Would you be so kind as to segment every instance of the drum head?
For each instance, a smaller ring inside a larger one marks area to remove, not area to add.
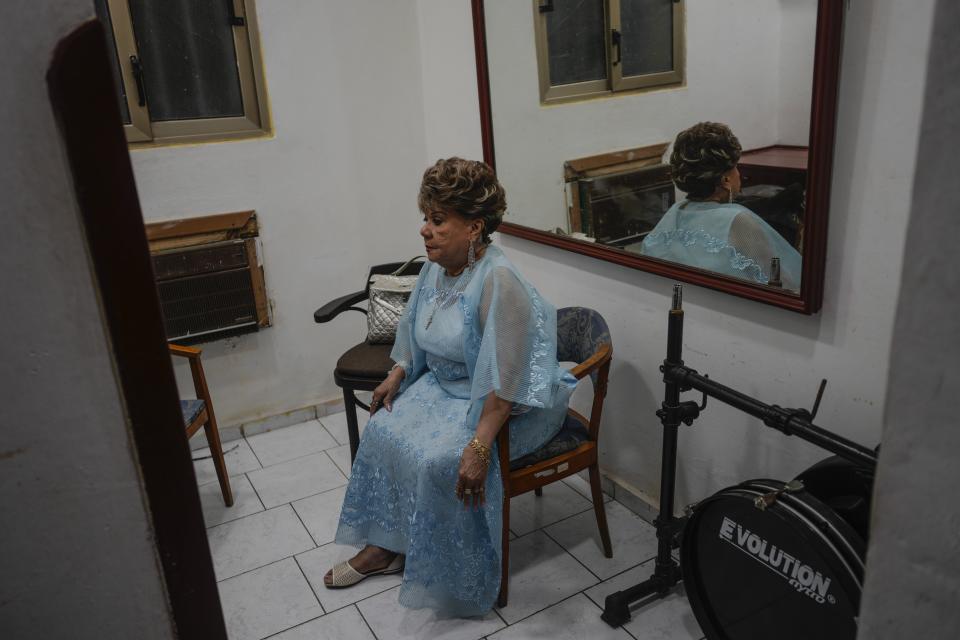
[[[851,527],[809,493],[784,494],[769,508],[760,511],[754,504],[755,498],[783,486],[782,481],[756,480],[723,490],[699,504],[685,527],[681,548],[681,567],[688,597],[699,623],[710,640],[754,640],[772,638],[779,640],[853,640],[856,635],[856,623],[862,578],[863,545]]]

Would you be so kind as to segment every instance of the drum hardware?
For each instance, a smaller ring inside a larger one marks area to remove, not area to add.
[[[678,430],[681,423],[691,426],[706,408],[710,396],[759,419],[766,425],[788,435],[794,435],[835,454],[848,465],[872,470],[876,463],[876,452],[812,424],[827,382],[822,380],[812,410],[787,408],[767,404],[715,381],[684,365],[682,358],[683,321],[682,286],[676,283],[668,319],[667,355],[660,368],[664,383],[664,399],[657,413],[663,429],[659,515],[654,521],[658,545],[653,574],[644,582],[606,597],[602,619],[615,628],[631,619],[629,604],[650,596],[665,597],[684,579],[680,564],[673,559],[672,551],[681,542],[692,547],[685,530],[689,522],[717,501],[715,495],[686,508],[683,517],[674,517]],[[752,481],[728,491],[738,499],[748,501],[754,511],[779,512],[820,531],[822,539],[815,543],[830,550],[840,559],[835,563],[847,569],[837,580],[836,590],[843,587],[843,603],[856,598],[858,607],[857,575],[862,576],[863,544],[848,541],[857,538],[850,525],[828,507],[804,490],[808,483],[804,478],[783,484],[772,481]],[[770,576],[778,577],[815,603],[828,602],[827,596],[837,599],[832,593],[823,596],[825,578],[802,558],[795,557],[732,520],[722,520],[718,540],[768,566]],[[717,630],[722,622],[705,623],[698,612],[698,619],[710,639],[728,636]],[[701,391],[702,402],[680,401],[680,394],[690,390]],[[687,589],[692,604],[696,596]]]
[[[786,492],[794,493],[804,489],[803,481],[795,479],[785,483],[780,489],[755,497],[754,504],[756,508],[763,511],[776,502],[780,495]]]

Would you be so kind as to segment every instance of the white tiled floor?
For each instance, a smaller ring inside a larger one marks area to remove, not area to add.
[[[682,592],[632,609],[633,617],[623,628],[612,629],[599,619],[605,596],[648,578],[657,545],[653,528],[621,504],[604,496],[615,558],[607,559],[602,554],[588,483],[575,476],[545,487],[541,499],[530,493],[513,500],[511,512],[511,569],[509,606],[476,620],[438,618],[432,611],[404,609],[397,601],[400,576],[373,577],[350,589],[330,590],[323,587],[322,576],[334,563],[352,556],[355,550],[332,542],[350,469],[345,416],[336,414],[225,444],[227,466],[236,500],[231,508],[225,508],[210,460],[195,463],[205,521],[230,640],[374,640],[432,638],[448,640],[521,640],[526,638],[696,640],[703,636]],[[194,457],[206,455],[206,450],[197,450]]]

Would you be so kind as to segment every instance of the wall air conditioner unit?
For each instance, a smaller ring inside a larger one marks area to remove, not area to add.
[[[147,224],[147,233],[167,339],[178,344],[194,344],[257,331],[269,325],[268,307],[265,293],[263,269],[257,255],[258,226],[255,212],[243,212]]]

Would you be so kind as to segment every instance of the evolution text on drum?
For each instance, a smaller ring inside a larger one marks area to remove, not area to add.
[[[724,517],[719,530],[719,537],[770,568],[780,575],[799,591],[820,603],[835,601],[834,597],[827,594],[831,580],[801,561],[754,533],[728,518]]]

